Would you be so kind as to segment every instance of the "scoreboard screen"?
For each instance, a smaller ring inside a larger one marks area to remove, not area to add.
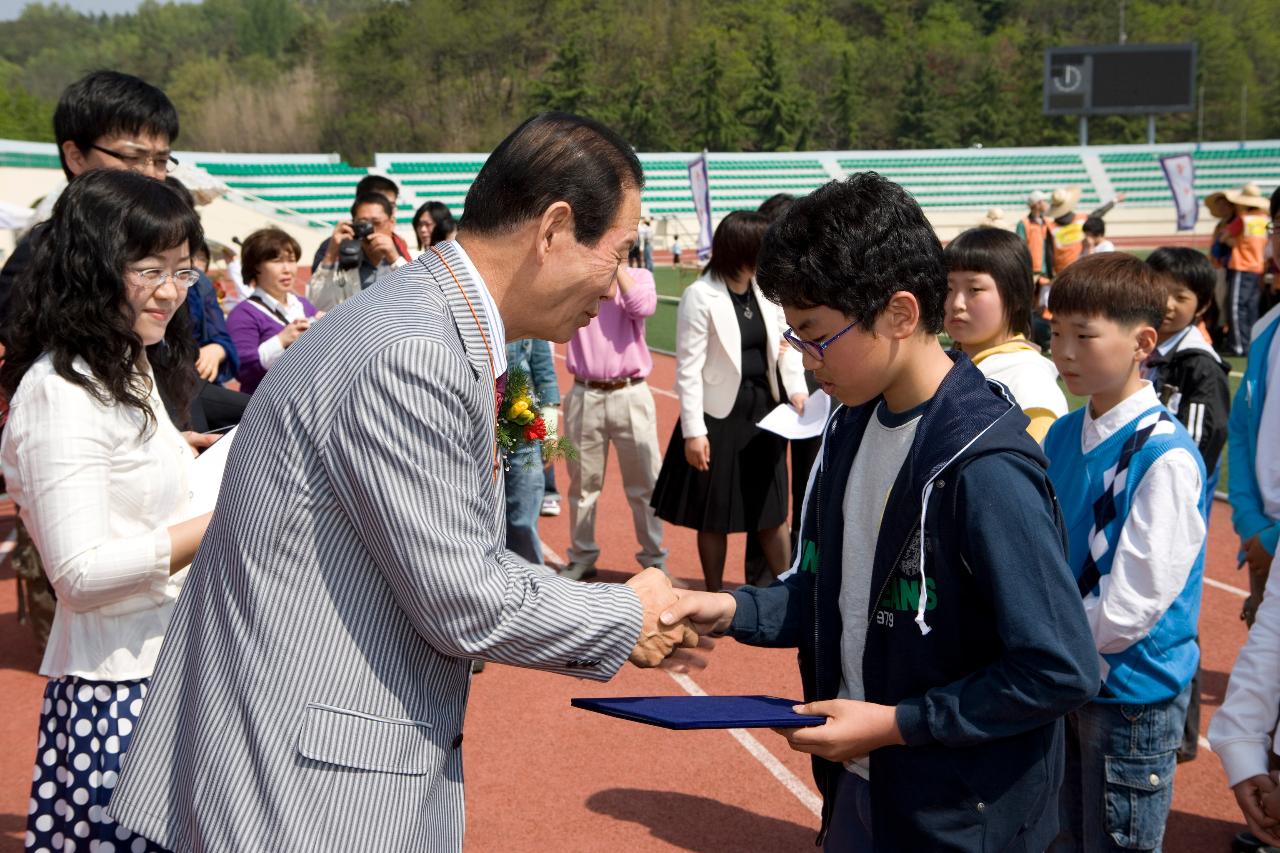
[[[1165,44],[1161,45],[1116,45],[1049,49],[1045,53],[1044,113],[1052,115],[1150,114],[1194,111],[1196,51],[1194,44]]]

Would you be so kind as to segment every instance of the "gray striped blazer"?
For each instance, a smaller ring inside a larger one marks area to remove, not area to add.
[[[472,312],[442,261],[430,253],[335,309],[290,347],[253,396],[230,455],[216,510],[181,594],[109,813],[121,824],[174,851],[365,850],[455,851],[462,848],[464,817],[460,744],[472,657],[606,680],[625,662],[641,629],[641,608],[633,591],[621,585],[581,584],[537,574],[504,549],[502,477],[493,478],[494,377]],[[484,311],[475,283],[467,279],[452,243],[442,250],[478,313]]]

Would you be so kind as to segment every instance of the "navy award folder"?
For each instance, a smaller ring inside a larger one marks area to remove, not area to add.
[[[793,728],[823,725],[827,717],[797,714],[792,709],[799,701],[763,695],[737,695],[733,696],[667,696],[594,698],[575,698],[570,701],[573,707],[633,721],[675,730],[749,728]]]

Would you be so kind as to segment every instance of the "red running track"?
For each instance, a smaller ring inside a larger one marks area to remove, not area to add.
[[[798,698],[800,689],[793,651],[750,648],[725,639],[711,655],[710,666],[681,685],[670,674],[626,668],[610,683],[600,684],[492,664],[473,680],[465,737],[468,809],[467,851],[496,851],[696,851],[700,853],[811,850],[817,823],[807,757],[789,751],[779,737],[765,730],[742,742],[729,732],[669,732],[577,711],[569,707],[570,697],[675,694],[699,688],[709,693],[765,693]],[[0,571],[0,694],[5,695],[0,725],[0,850],[20,850],[25,823],[35,727],[43,682],[26,628],[16,624],[13,575],[7,564]],[[1242,590],[1246,580],[1236,569],[1227,507],[1214,506],[1201,630],[1203,645],[1203,731],[1223,696],[1230,667],[1246,632],[1238,617],[1242,596],[1215,583]],[[1218,759],[1204,747],[1196,760],[1179,767],[1165,847],[1171,853],[1225,851],[1240,822]],[[607,477],[599,515],[602,579],[622,580],[636,570],[633,530],[615,466]],[[654,386],[661,439],[665,444],[677,418],[673,358],[655,355]],[[670,571],[694,586],[700,581],[693,531],[669,527]],[[563,555],[568,543],[567,515],[543,519],[542,533],[549,546]],[[741,537],[731,537],[728,580],[741,578]],[[556,472],[562,489],[568,485],[564,468]],[[562,388],[569,381],[560,361]]]

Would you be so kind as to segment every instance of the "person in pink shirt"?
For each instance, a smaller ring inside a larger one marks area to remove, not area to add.
[[[610,442],[614,444],[640,548],[636,556],[641,567],[666,568],[662,525],[649,505],[662,460],[658,443],[655,403],[646,381],[653,364],[645,339],[645,321],[656,310],[657,298],[653,274],[644,268],[619,268],[617,291],[613,300],[600,303],[599,315],[577,332],[567,345],[567,365],[575,380],[563,402],[564,434],[578,450],[578,458],[568,461],[570,480],[568,498],[571,543],[562,575],[579,580],[595,576],[599,549],[595,539],[596,506],[604,479]]]

